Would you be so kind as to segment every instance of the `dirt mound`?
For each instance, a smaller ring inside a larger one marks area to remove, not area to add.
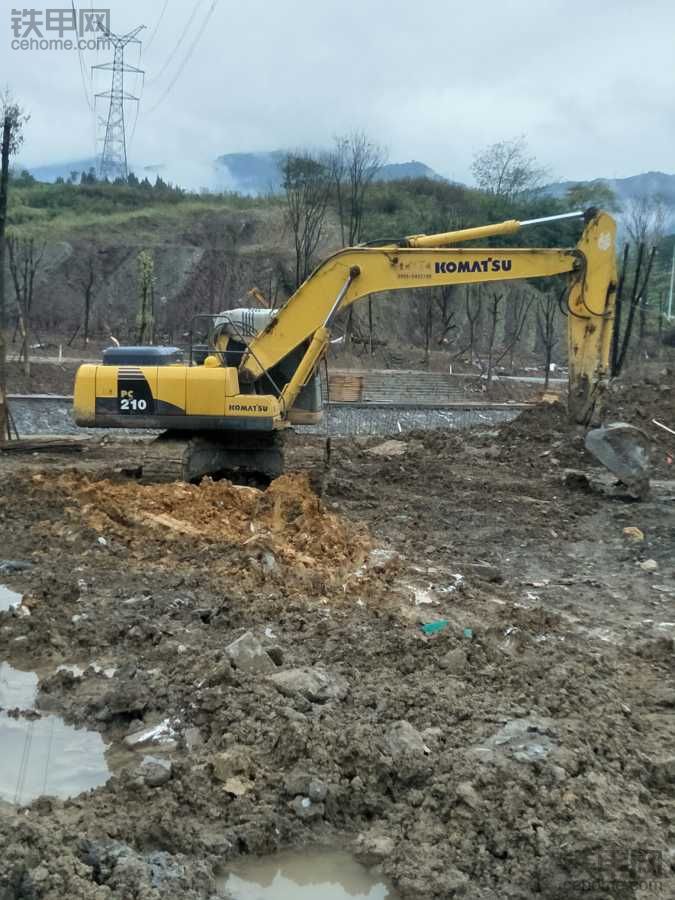
[[[252,551],[267,551],[273,555],[270,565],[278,561],[291,566],[339,570],[357,567],[363,562],[372,543],[364,529],[326,510],[311,488],[307,475],[284,475],[273,482],[266,491],[235,485],[225,480],[216,482],[206,479],[199,485],[176,483],[161,485],[140,485],[134,482],[93,481],[77,474],[67,474],[58,479],[57,490],[77,503],[82,521],[104,539],[113,535],[128,542],[137,541],[141,533],[168,544],[195,540],[209,545],[224,544]],[[33,480],[40,485],[49,486],[42,475],[36,475]]]
[[[673,459],[675,455],[675,437],[653,423],[654,419],[671,429],[675,430],[675,375],[671,369],[663,369],[656,375],[646,375],[644,379],[627,383],[620,381],[613,385],[608,395],[605,412],[602,418],[606,421],[626,421],[643,429],[652,443],[651,463],[655,473],[665,477],[673,477]]]
[[[514,420],[500,428],[497,442],[501,451],[501,457],[520,463],[525,468],[536,468],[549,465],[552,457],[565,466],[576,467],[591,463],[592,459],[584,450],[582,430],[570,425],[565,406],[561,403],[542,403],[525,410]]]
[[[511,422],[503,426],[500,430],[500,440],[505,440],[525,437],[536,441],[549,440],[552,434],[560,435],[567,431],[569,426],[565,408],[562,403],[542,403],[524,410]]]
[[[613,385],[607,397],[605,418],[610,417],[615,419],[622,415],[635,424],[649,421],[653,418],[666,420],[665,424],[672,423],[675,418],[675,373],[667,368],[662,370],[656,375],[647,375],[642,379],[629,382],[620,380]]]
[[[464,440],[461,434],[454,431],[442,429],[434,430],[412,430],[405,435],[405,442],[414,442],[418,450],[441,457],[452,457],[462,452],[464,445]]]
[[[601,415],[602,423],[624,421],[643,429],[651,443],[651,468],[656,477],[673,477],[673,459],[675,455],[675,437],[653,423],[655,419],[675,431],[675,387],[671,370],[662,370],[658,376],[647,376],[643,381],[628,383],[622,380],[612,383],[606,396]],[[552,457],[565,466],[572,467],[597,466],[597,462],[584,450],[582,429],[569,423],[564,403],[538,404],[524,411],[512,422],[501,427],[497,441],[502,451],[502,456],[521,463],[524,467],[539,468],[549,463]]]

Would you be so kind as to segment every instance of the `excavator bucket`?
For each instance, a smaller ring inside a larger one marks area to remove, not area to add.
[[[587,432],[585,440],[586,449],[627,487],[629,493],[638,498],[644,497],[649,490],[649,446],[647,436],[638,428],[627,423],[617,422],[603,427],[592,429]]]

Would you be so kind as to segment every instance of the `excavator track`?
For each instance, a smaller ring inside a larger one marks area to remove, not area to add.
[[[148,446],[142,465],[141,481],[148,484],[181,481],[196,483],[206,476],[216,478],[225,477],[237,483],[247,484],[270,481],[283,473],[284,467],[283,449],[281,436],[274,433],[262,437],[256,434],[201,435],[184,435],[168,432],[161,435]]]
[[[189,439],[170,439],[162,436],[150,443],[143,458],[141,480],[145,484],[160,483],[166,483],[186,480],[184,461],[190,443]]]

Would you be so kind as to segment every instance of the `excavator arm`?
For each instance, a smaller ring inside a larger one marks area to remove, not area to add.
[[[608,214],[591,210],[578,246],[569,249],[529,248],[525,249],[448,247],[449,244],[515,232],[528,223],[514,221],[437,235],[412,236],[397,244],[342,249],[324,261],[298,289],[262,332],[253,338],[239,368],[240,383],[256,382],[299,346],[308,345],[303,358],[282,393],[283,406],[288,410],[317,366],[329,342],[329,330],[335,314],[372,293],[455,284],[488,283],[507,280],[545,278],[558,275],[568,275],[567,303],[570,382],[570,417],[581,424],[589,423],[598,395],[607,378],[616,286],[615,223]]]

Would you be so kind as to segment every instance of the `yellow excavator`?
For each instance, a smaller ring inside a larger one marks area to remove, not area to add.
[[[571,421],[588,426],[607,382],[616,293],[615,222],[607,213],[593,209],[521,222],[515,220],[432,235],[412,235],[398,242],[378,242],[342,249],[323,261],[280,309],[256,308],[234,309],[208,319],[208,342],[198,349],[191,345],[187,360],[177,348],[149,346],[107,348],[101,365],[82,365],[77,372],[74,395],[74,419],[79,426],[110,428],[157,429],[166,432],[151,444],[143,468],[143,480],[198,480],[201,476],[250,471],[274,477],[283,471],[282,432],[293,424],[318,422],[323,412],[319,365],[330,344],[331,327],[338,313],[370,294],[404,289],[566,276],[566,307],[568,327],[569,413]],[[574,216],[585,220],[580,240],[573,248],[479,248],[454,245],[518,232],[522,228]]]

